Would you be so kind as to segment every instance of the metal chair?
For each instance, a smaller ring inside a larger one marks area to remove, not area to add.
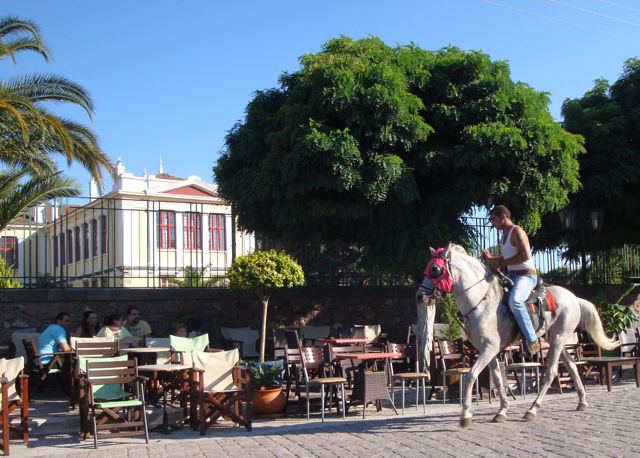
[[[464,381],[465,375],[472,369],[468,366],[464,349],[464,345],[462,340],[454,341],[438,340],[440,374],[443,380],[443,404],[446,404],[448,388],[447,377],[458,376],[460,395],[459,393],[460,403],[462,407],[462,398],[464,391]],[[479,404],[479,384],[476,378],[476,404]]]
[[[331,388],[335,386],[340,387],[341,393],[342,419],[345,419],[345,389],[344,385],[347,380],[342,377],[327,377],[329,364],[325,362],[323,349],[319,347],[303,347],[301,350],[302,375],[304,376],[304,381],[306,393],[306,402],[307,418],[310,418],[310,386],[319,386],[321,391],[321,414],[322,422],[324,422],[325,398],[325,386],[329,386],[330,390],[329,399],[329,411],[331,411],[331,405],[332,393]]]
[[[430,377],[429,373],[419,372],[419,365],[418,350],[416,345],[406,344],[400,344],[387,342],[387,352],[392,353],[401,353],[403,357],[390,360],[391,394],[395,405],[395,397],[394,388],[396,379],[401,382],[402,392],[402,412],[404,415],[405,403],[405,394],[406,382],[416,382],[416,411],[419,407],[419,400],[420,386],[422,382],[423,410],[426,414],[426,380]],[[401,371],[396,373],[394,367],[394,363],[404,365]]]

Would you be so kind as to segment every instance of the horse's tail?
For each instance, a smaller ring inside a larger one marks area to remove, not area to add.
[[[609,338],[605,333],[602,323],[597,311],[596,306],[592,303],[584,299],[578,298],[581,310],[581,317],[580,324],[589,334],[597,345],[607,350],[611,350],[620,346],[620,342],[616,339]]]

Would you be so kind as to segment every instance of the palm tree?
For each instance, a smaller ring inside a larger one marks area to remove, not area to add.
[[[94,109],[94,105],[87,91],[81,86],[64,78],[52,75],[32,75],[0,82],[0,163],[7,167],[0,176],[0,229],[26,208],[21,204],[32,205],[56,197],[65,197],[79,194],[76,181],[61,176],[53,156],[63,155],[69,164],[79,162],[103,188],[103,168],[113,175],[114,171],[107,155],[100,149],[96,135],[82,124],[65,119],[50,112],[45,106],[49,103],[69,103],[82,107],[91,119]],[[0,18],[0,60],[9,57],[16,63],[15,55],[23,50],[39,53],[47,62],[50,58],[36,25],[30,21],[12,17]]]

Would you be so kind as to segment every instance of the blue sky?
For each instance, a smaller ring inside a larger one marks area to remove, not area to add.
[[[581,96],[592,87],[594,79],[604,77],[613,83],[619,76],[625,59],[640,56],[640,2],[633,0],[450,0],[397,1],[361,0],[286,1],[128,0],[92,1],[80,0],[3,0],[1,13],[35,20],[54,58],[50,65],[35,56],[20,55],[17,66],[6,60],[0,63],[0,79],[30,73],[52,73],[65,76],[89,89],[97,108],[92,122],[78,108],[55,108],[60,114],[90,124],[100,137],[102,147],[114,161],[121,156],[127,170],[136,174],[157,173],[160,155],[166,172],[183,177],[197,175],[208,181],[212,180],[211,169],[223,147],[226,132],[241,118],[255,90],[274,87],[281,72],[297,70],[299,55],[317,52],[326,40],[341,35],[359,38],[374,34],[390,45],[414,43],[425,49],[437,49],[451,44],[464,49],[478,49],[510,63],[513,79],[525,82],[538,90],[550,93],[552,114],[559,120],[562,100]],[[86,195],[88,175],[75,165],[68,171],[82,183]]]

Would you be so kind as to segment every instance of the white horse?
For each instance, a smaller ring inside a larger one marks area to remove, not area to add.
[[[500,410],[493,419],[494,422],[505,422],[507,417],[508,402],[500,375],[497,355],[502,349],[511,344],[521,335],[512,313],[500,306],[503,290],[497,277],[480,261],[468,255],[462,247],[451,243],[443,250],[431,250],[432,260],[418,291],[419,307],[432,302],[439,291],[452,293],[465,322],[465,331],[470,341],[479,352],[477,360],[465,377],[464,401],[460,421],[462,427],[470,426],[472,415],[470,408],[473,385],[481,371],[489,364],[492,378],[500,396]],[[596,343],[607,350],[619,346],[619,342],[606,336],[596,309],[592,303],[577,297],[566,289],[556,286],[548,286],[557,304],[556,316],[547,330],[547,339],[550,345],[543,382],[539,394],[524,416],[529,421],[534,420],[546,393],[557,373],[558,359],[562,358],[573,379],[579,399],[577,410],[585,410],[588,405],[585,399],[585,390],[572,357],[565,349],[565,345],[578,326],[586,329]],[[425,325],[421,327],[427,334],[422,336],[423,347],[432,341],[433,327]],[[426,307],[423,317],[436,308]]]

